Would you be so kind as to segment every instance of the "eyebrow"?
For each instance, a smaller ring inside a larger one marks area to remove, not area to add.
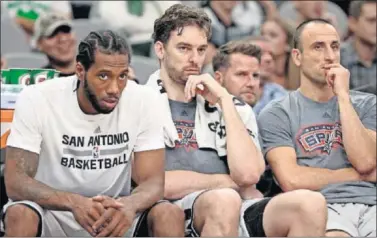
[[[99,72],[96,73],[112,73],[112,71],[108,69],[103,68],[97,71]],[[122,71],[120,72],[125,73],[129,73],[128,67],[127,69],[125,69]]]
[[[188,43],[182,42],[180,42],[176,44],[179,46],[185,46],[192,47],[194,46]],[[197,48],[208,47],[208,44],[204,44],[202,45],[201,45]]]
[[[323,41],[317,41],[313,42],[310,46],[312,46],[316,44],[322,44],[322,45],[326,43]],[[331,45],[335,44],[339,44],[341,43],[337,40],[335,40],[331,42]]]

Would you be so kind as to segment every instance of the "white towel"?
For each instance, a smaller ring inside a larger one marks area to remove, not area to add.
[[[199,148],[208,148],[216,150],[220,157],[227,155],[226,144],[226,139],[225,122],[219,105],[210,106],[200,94],[196,96],[197,103],[195,121],[195,130],[197,142]],[[160,92],[163,102],[164,118],[164,134],[166,147],[175,148],[175,142],[179,140],[178,133],[172,119],[168,98],[168,96],[162,84],[162,80],[160,78],[160,70],[158,70],[150,76],[146,85],[153,88],[157,91]],[[250,106],[236,99],[234,99],[236,108],[249,133],[257,147],[260,149],[257,124],[255,114]]]

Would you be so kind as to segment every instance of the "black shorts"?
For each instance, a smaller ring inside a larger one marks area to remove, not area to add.
[[[272,198],[265,198],[255,203],[250,206],[243,212],[242,217],[245,223],[245,228],[243,229],[246,229],[249,236],[250,237],[266,237],[263,226],[263,216],[265,208],[271,199]]]

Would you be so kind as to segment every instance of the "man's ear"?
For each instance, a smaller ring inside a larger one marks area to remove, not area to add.
[[[294,63],[297,67],[300,67],[301,63],[301,53],[299,49],[292,49],[291,52],[291,56]]]
[[[84,80],[85,76],[85,69],[83,65],[79,62],[77,62],[76,65],[76,74],[78,78],[80,81]]]
[[[157,41],[154,45],[154,47],[155,53],[158,59],[161,60],[163,59],[164,53],[164,49],[165,51],[163,43],[159,41]]]
[[[217,82],[221,85],[224,86],[224,78],[223,73],[219,71],[215,71],[214,73],[214,77]]]

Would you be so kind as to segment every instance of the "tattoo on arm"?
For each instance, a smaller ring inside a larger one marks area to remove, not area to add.
[[[66,194],[65,192],[61,192],[50,187],[34,179],[34,177],[37,171],[39,162],[39,155],[35,153],[21,149],[12,147],[7,147],[5,176],[8,181],[7,186],[11,186],[10,192],[13,200],[28,200],[33,201],[48,209],[61,210],[68,210],[63,201],[62,200],[67,196],[61,196]]]
[[[39,161],[39,155],[35,153],[24,150],[23,149],[8,147],[7,150],[7,160],[12,160],[15,162],[16,170],[15,172],[18,174],[25,174],[32,178],[34,177],[37,171],[37,169]]]

